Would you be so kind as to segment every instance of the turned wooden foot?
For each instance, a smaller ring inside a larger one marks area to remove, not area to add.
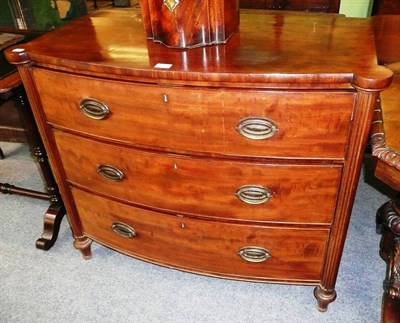
[[[382,234],[380,245],[380,255],[387,265],[386,275],[383,286],[384,289],[382,307],[382,323],[394,323],[400,322],[400,197],[398,197],[394,200],[386,203],[377,211],[377,231]]]
[[[63,204],[52,203],[44,216],[44,226],[42,236],[41,238],[37,239],[36,244],[36,248],[44,250],[49,250],[54,244],[57,239],[61,222],[66,212]]]
[[[317,307],[320,312],[324,312],[327,311],[328,305],[336,299],[336,291],[334,290],[327,290],[320,286],[317,286],[314,290],[314,296],[316,297],[317,301]]]
[[[85,236],[81,236],[83,237],[75,237],[74,243],[74,247],[80,251],[84,259],[90,259],[92,255],[91,254],[91,248],[92,240],[89,238]]]

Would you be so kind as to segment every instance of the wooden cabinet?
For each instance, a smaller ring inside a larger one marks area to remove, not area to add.
[[[111,10],[87,16],[22,47],[8,50],[8,59],[17,65],[25,84],[67,208],[76,246],[87,259],[91,256],[90,243],[94,241],[134,257],[166,266],[208,275],[244,280],[314,285],[319,308],[322,312],[337,295],[334,288],[371,120],[379,92],[390,84],[391,71],[376,65],[370,22],[362,19],[349,19],[335,15],[273,12],[247,10],[242,13],[240,30],[226,44],[186,50],[172,49],[145,39],[139,11],[134,10]],[[74,41],[67,41],[73,33]]]

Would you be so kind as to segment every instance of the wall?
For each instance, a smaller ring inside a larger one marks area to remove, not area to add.
[[[15,26],[14,23],[13,19],[8,3],[5,2],[0,0],[0,28],[11,28]]]
[[[348,17],[366,17],[370,16],[372,7],[373,5],[373,0],[341,0],[340,9],[340,13],[345,15]]]

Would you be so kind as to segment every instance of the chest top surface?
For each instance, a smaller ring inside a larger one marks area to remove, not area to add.
[[[213,83],[247,83],[258,84],[267,82],[307,84],[339,84],[352,83],[359,87],[372,89],[386,87],[391,76],[391,71],[377,65],[372,23],[367,19],[346,18],[340,15],[253,10],[242,10],[239,29],[226,44],[189,49],[172,49],[146,39],[140,11],[111,9],[98,12],[79,19],[25,45],[22,50],[10,52],[8,57],[11,62],[18,63],[32,60],[35,64],[51,67],[62,68],[88,74],[111,75],[122,77],[139,77],[145,79],[172,80],[183,82],[195,81]]]

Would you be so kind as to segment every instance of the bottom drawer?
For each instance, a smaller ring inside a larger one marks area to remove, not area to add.
[[[328,229],[317,229],[285,227],[260,226],[208,221],[159,213],[122,204],[73,188],[72,192],[85,234],[96,241],[124,253],[155,263],[188,271],[237,279],[256,280],[312,282],[319,282],[329,231]]]

